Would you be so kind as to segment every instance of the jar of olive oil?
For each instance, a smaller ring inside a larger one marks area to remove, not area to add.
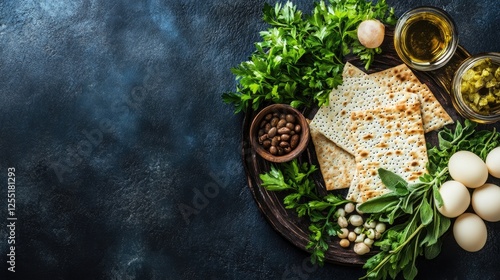
[[[423,6],[408,11],[401,16],[396,24],[394,36],[394,43],[396,51],[399,56],[408,66],[417,70],[426,71],[438,69],[446,64],[452,57],[455,52],[458,45],[458,31],[454,22],[447,12],[435,7]]]

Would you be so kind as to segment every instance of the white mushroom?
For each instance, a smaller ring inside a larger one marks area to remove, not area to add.
[[[349,231],[347,228],[342,228],[337,232],[337,236],[342,239],[347,238]]]
[[[359,242],[361,243],[356,243],[353,248],[355,253],[359,255],[363,255],[371,251],[368,245],[363,242]]]
[[[349,221],[351,225],[355,226],[355,227],[363,225],[363,218],[359,215],[354,214],[349,217]]]
[[[344,248],[346,248],[350,246],[350,241],[347,239],[342,239],[339,241],[339,245]]]
[[[350,213],[354,211],[355,209],[355,205],[351,202],[347,203],[344,207],[345,213]]]
[[[375,48],[379,47],[382,43],[384,39],[385,31],[385,27],[380,21],[371,19],[373,20],[366,20],[360,23],[358,27],[357,33],[358,39],[362,45],[368,48]]]
[[[342,228],[346,228],[348,226],[348,222],[346,218],[344,216],[340,216],[339,218],[338,216],[338,222],[337,220],[338,225]]]

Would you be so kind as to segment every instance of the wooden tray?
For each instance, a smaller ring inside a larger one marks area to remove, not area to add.
[[[270,164],[255,153],[249,143],[249,130],[251,122],[256,112],[247,112],[244,119],[242,130],[242,147],[243,161],[250,190],[259,208],[275,230],[297,247],[306,251],[306,246],[309,240],[308,219],[297,217],[295,211],[285,209],[282,202],[285,194],[265,190],[260,184],[259,174],[269,172]],[[453,75],[461,62],[470,55],[465,49],[459,46],[451,61],[444,67],[434,71],[427,72],[413,71],[418,78],[429,87],[436,97],[454,120],[458,120],[463,123],[463,118],[458,115],[451,102],[449,92]],[[325,255],[325,261],[345,265],[360,266],[364,264],[369,257],[376,254],[375,250],[364,256],[356,255],[352,250],[341,248],[336,241],[332,243]],[[376,57],[368,73],[380,71],[403,63],[396,54],[393,44],[393,32],[392,28],[387,28],[384,43],[382,47],[383,53]],[[312,142],[311,140],[308,148],[299,158],[299,162],[308,162],[318,166]],[[326,193],[323,180],[320,172],[315,172],[314,179],[321,192]],[[437,141],[437,132],[426,133],[426,141],[435,145]],[[359,68],[364,69],[360,60],[353,56],[349,56],[344,59],[350,62]],[[302,112],[307,118],[312,118],[318,108],[310,108]],[[345,197],[347,190],[337,192]]]

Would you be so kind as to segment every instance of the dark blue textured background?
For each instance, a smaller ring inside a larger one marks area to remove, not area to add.
[[[141,1],[1,0],[0,5],[0,186],[0,279],[11,279],[14,274],[7,272],[7,167],[16,168],[16,275],[24,279],[356,279],[364,274],[362,269],[328,264],[323,269],[307,265],[308,254],[296,248],[274,231],[259,211],[247,187],[239,149],[242,115],[233,115],[233,108],[222,103],[220,95],[235,88],[236,84],[230,69],[248,58],[260,31],[266,27],[260,18],[264,1],[233,0],[198,1]],[[460,42],[469,52],[500,51],[500,6],[498,0],[414,1],[389,1],[398,15],[411,7],[428,4],[443,8],[454,17],[460,32]],[[434,261],[419,261],[419,279],[500,279],[499,224],[487,224],[490,231],[488,247],[475,255],[458,249],[451,236],[445,240],[443,253]],[[312,1],[294,1],[306,14],[312,10]],[[179,208],[193,210],[192,215],[183,217]]]

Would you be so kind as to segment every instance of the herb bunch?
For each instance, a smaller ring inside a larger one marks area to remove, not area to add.
[[[470,151],[485,159],[490,150],[500,145],[500,133],[488,130],[475,130],[477,124],[466,119],[465,126],[458,122],[454,131],[446,127],[438,133],[439,145],[434,147],[428,146],[428,174],[420,177],[419,182],[410,184],[396,174],[383,169],[379,169],[379,175],[382,181],[391,192],[363,203],[359,209],[365,212],[372,213],[373,218],[394,225],[384,233],[383,238],[374,244],[380,247],[381,252],[369,259],[364,266],[368,273],[361,279],[384,279],[388,277],[395,278],[401,271],[405,279],[414,279],[418,272],[415,263],[418,256],[423,255],[429,260],[439,255],[442,243],[441,238],[451,225],[451,220],[440,214],[437,208],[441,207],[443,202],[439,192],[439,187],[446,181],[451,179],[447,167],[450,157],[456,152],[462,150]]]
[[[231,70],[239,82],[235,92],[226,92],[222,96],[224,102],[235,106],[235,113],[244,112],[251,107],[256,111],[264,102],[285,103],[297,108],[303,106],[310,107],[314,105],[320,106],[328,104],[328,96],[330,91],[342,82],[343,57],[350,53],[357,55],[365,64],[365,68],[369,68],[373,60],[374,55],[381,52],[380,48],[368,49],[361,45],[357,38],[356,30],[360,22],[367,19],[378,19],[387,24],[394,24],[396,20],[393,9],[388,7],[385,0],[381,0],[376,3],[364,0],[329,0],[327,4],[324,0],[315,4],[313,12],[309,15],[304,15],[292,2],[288,1],[283,5],[278,3],[273,7],[266,3],[263,9],[263,20],[271,26],[260,34],[262,41],[255,44],[256,49],[248,60]]]
[[[311,263],[316,264],[323,265],[326,251],[328,250],[328,245],[332,236],[337,236],[337,231],[341,229],[336,222],[336,218],[335,213],[337,208],[349,202],[341,197],[330,193],[324,196],[320,195],[315,184],[310,175],[317,170],[317,166],[306,163],[299,164],[296,159],[290,162],[277,165],[271,165],[270,171],[259,175],[262,182],[261,186],[270,191],[285,191],[289,193],[284,197],[283,202],[286,209],[294,209],[299,217],[308,216],[310,223],[308,228],[310,232],[308,245],[306,247],[311,253]]]

